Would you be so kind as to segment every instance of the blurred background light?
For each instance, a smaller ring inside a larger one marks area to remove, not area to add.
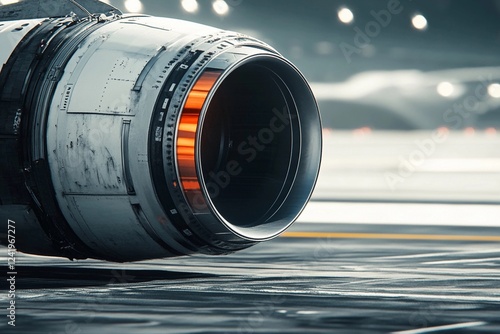
[[[427,20],[423,15],[419,14],[415,15],[414,15],[412,19],[412,24],[414,27],[415,28],[419,30],[424,30],[427,28],[428,24]]]
[[[223,16],[228,14],[229,10],[229,5],[223,0],[215,0],[212,6],[214,11],[219,15]]]
[[[349,24],[353,22],[354,18],[353,12],[349,9],[345,7],[344,7],[338,10],[338,17],[341,22],[347,24]]]
[[[465,135],[468,136],[474,136],[476,133],[476,129],[472,127],[466,127],[464,130]]]
[[[493,128],[494,127],[490,127],[486,129],[485,132],[488,136],[496,136],[497,134],[497,129]]]
[[[315,44],[315,50],[317,54],[324,56],[330,55],[332,54],[334,50],[334,46],[331,42],[327,41],[321,41]]]
[[[124,5],[127,11],[131,13],[138,13],[142,12],[143,6],[141,1],[139,0],[126,0],[124,3]]]
[[[197,0],[182,0],[181,3],[182,7],[185,11],[189,13],[196,13],[199,7]]]
[[[17,3],[20,1],[18,0],[0,0],[0,4],[3,5],[7,5]]]
[[[454,94],[455,88],[453,84],[449,82],[445,81],[444,82],[440,82],[437,86],[437,90],[438,94],[444,97],[450,97]]]
[[[498,83],[493,83],[488,86],[488,93],[491,97],[496,98],[500,98],[500,84]]]

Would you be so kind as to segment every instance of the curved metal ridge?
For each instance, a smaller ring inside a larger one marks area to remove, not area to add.
[[[90,14],[104,14],[112,12],[119,15],[123,14],[120,10],[106,3],[96,0],[83,0],[71,1],[49,0],[25,0],[18,3],[0,6],[0,21],[8,21],[26,19],[31,19],[51,17],[62,17],[67,16],[73,13],[80,17],[86,17]]]

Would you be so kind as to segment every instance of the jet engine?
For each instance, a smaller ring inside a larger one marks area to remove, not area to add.
[[[73,14],[61,17],[0,20],[0,218],[2,222],[1,244],[8,245],[7,223],[15,226],[15,245],[19,251],[74,259],[93,258],[120,262],[187,255],[197,253],[215,255],[231,253],[276,237],[296,220],[311,196],[319,172],[322,142],[319,111],[313,95],[302,73],[269,45],[248,36],[186,21],[111,11],[87,16]]]

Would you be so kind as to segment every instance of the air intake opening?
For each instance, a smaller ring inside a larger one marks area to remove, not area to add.
[[[200,124],[201,134],[198,138],[198,175],[202,191],[214,216],[236,234],[246,239],[258,241],[275,237],[293,223],[303,209],[310,197],[318,175],[321,155],[321,140],[319,111],[313,95],[304,78],[294,66],[281,58],[272,56],[260,56],[245,61],[223,78],[208,102]]]
[[[288,194],[295,178],[300,151],[300,132],[295,123],[297,111],[292,95],[281,77],[269,67],[267,62],[254,62],[242,66],[233,71],[221,84],[210,102],[203,124],[201,140],[201,162],[205,188],[215,209],[225,220],[238,227],[250,227],[266,223],[282,205]]]

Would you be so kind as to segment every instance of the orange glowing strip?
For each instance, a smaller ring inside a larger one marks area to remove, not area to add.
[[[199,184],[197,180],[190,181],[184,180],[183,183],[183,188],[186,190],[195,190],[199,188]]]
[[[200,207],[200,201],[204,201],[202,194],[201,188],[196,171],[195,153],[196,137],[198,130],[199,119],[204,104],[209,93],[222,72],[220,71],[205,71],[200,77],[189,93],[183,110],[181,116],[178,131],[176,149],[180,180],[183,190],[192,207]]]
[[[189,148],[183,147],[178,147],[177,150],[177,155],[178,157],[189,156],[192,152],[193,151]]]
[[[195,142],[195,138],[191,138],[181,137],[183,138],[178,138],[177,145],[178,148],[182,148],[184,147],[189,149],[193,148],[194,150]],[[182,131],[185,132],[187,131]]]
[[[182,124],[179,126],[179,130],[184,131],[192,132],[195,133],[197,129],[197,126],[194,124]]]

